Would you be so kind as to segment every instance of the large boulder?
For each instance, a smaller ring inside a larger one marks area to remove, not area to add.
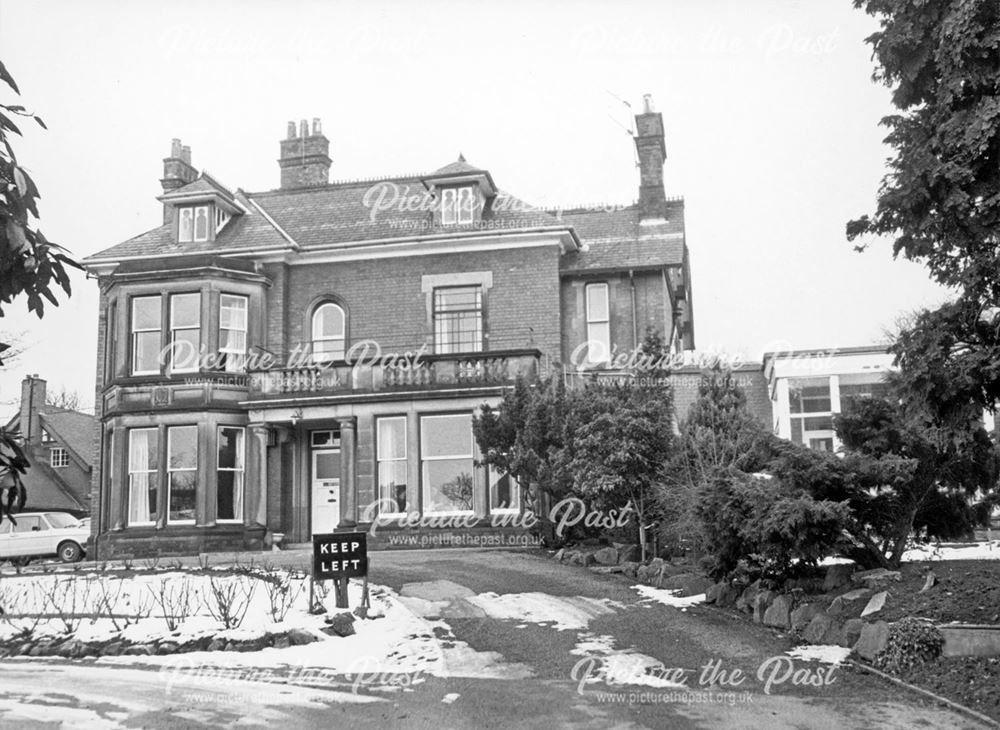
[[[887,622],[883,621],[879,621],[872,623],[866,623],[863,627],[859,638],[852,650],[861,657],[867,660],[872,660],[880,652],[885,648],[888,639],[889,631],[889,626]]]
[[[840,645],[849,648],[853,647],[859,640],[865,624],[864,620],[858,619],[850,619],[844,623],[843,630],[843,640]]]
[[[761,582],[758,580],[745,588],[735,603],[735,607],[740,611],[749,612],[753,612],[754,599],[761,589]]]
[[[618,560],[619,564],[623,564],[627,562],[639,562],[641,559],[641,550],[639,546],[634,544],[614,544],[618,552]]]
[[[312,633],[303,629],[293,628],[288,631],[288,638],[293,645],[298,646],[313,643],[319,639]]]
[[[354,625],[355,617],[349,612],[341,612],[326,619],[327,625],[320,630],[328,634],[343,637],[353,635],[356,633]]]
[[[626,563],[621,563],[622,573],[626,576],[632,579],[637,578],[638,570],[641,566],[636,562],[624,562]]]
[[[593,553],[594,561],[598,564],[604,566],[614,566],[619,564],[619,551],[613,547],[604,547]]]
[[[753,620],[757,623],[762,623],[766,611],[777,596],[776,593],[770,590],[761,590],[754,596],[753,605]]]
[[[810,644],[823,644],[826,637],[834,625],[834,618],[824,613],[820,613],[813,617],[803,633],[803,639]]]
[[[795,630],[802,630],[818,615],[824,612],[821,605],[814,603],[807,603],[799,606],[792,610],[790,614],[790,627]]]
[[[790,628],[790,612],[792,604],[791,596],[786,595],[779,595],[773,600],[771,604],[766,610],[763,617],[763,622],[765,625],[784,629]]]
[[[885,604],[888,594],[886,591],[882,591],[872,596],[865,607],[861,614],[862,618],[881,611]]]
[[[720,592],[716,600],[716,605],[722,608],[728,608],[734,606],[736,602],[739,598],[742,592],[739,586],[731,584],[725,584],[724,588]]]
[[[888,570],[883,568],[879,568],[871,570],[863,571],[853,574],[852,580],[857,583],[862,583],[870,587],[880,585],[891,581],[898,582],[901,580],[901,572]]]
[[[823,592],[829,592],[835,591],[851,582],[851,577],[855,567],[853,563],[843,563],[841,564],[835,564],[828,567],[823,582]]]
[[[569,564],[585,567],[594,564],[594,557],[592,553],[580,551],[572,551],[568,553],[568,557],[566,560]]]

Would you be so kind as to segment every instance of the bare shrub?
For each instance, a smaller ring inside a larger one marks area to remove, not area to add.
[[[256,581],[244,575],[235,575],[224,578],[209,577],[210,587],[209,594],[203,598],[204,604],[209,613],[222,624],[224,629],[238,628],[242,624],[248,609],[256,585]]]
[[[156,604],[160,609],[168,631],[175,631],[192,613],[191,584],[189,577],[185,576],[180,578],[166,579],[160,580],[157,590],[150,585],[149,589]]]
[[[273,571],[262,578],[268,595],[270,615],[275,623],[283,621],[289,610],[301,594],[304,587],[304,582],[296,579],[291,573],[283,571]]]
[[[155,557],[148,558],[143,561],[143,564],[148,570],[153,571],[157,569],[161,559],[157,556],[153,556]]]
[[[75,632],[84,617],[89,613],[90,595],[92,588],[91,581],[73,576],[62,579],[54,578],[45,593],[45,599],[48,605],[57,616],[64,629],[65,633],[70,634]]]
[[[321,581],[316,581],[310,577],[310,581],[312,581],[313,589],[312,605],[310,606],[309,613],[314,614],[321,614],[326,613],[325,601],[330,591],[330,586],[329,582]]]

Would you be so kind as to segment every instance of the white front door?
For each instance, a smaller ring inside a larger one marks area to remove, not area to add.
[[[340,483],[340,449],[313,449],[312,453],[312,483],[311,534],[324,534],[333,532],[340,521],[339,501]]]

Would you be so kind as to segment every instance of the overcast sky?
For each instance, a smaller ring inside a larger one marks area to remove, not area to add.
[[[892,259],[887,242],[859,255],[844,238],[845,221],[872,210],[888,151],[877,120],[891,111],[888,92],[871,81],[870,48],[862,42],[876,24],[847,1],[780,0],[500,3],[438,2],[78,2],[0,2],[0,54],[22,89],[22,102],[44,118],[50,131],[31,128],[15,148],[41,190],[42,231],[81,258],[159,225],[162,161],[174,136],[192,147],[193,162],[232,187],[264,191],[278,186],[278,146],[288,120],[319,117],[331,142],[332,180],[432,171],[463,154],[472,163],[490,170],[498,186],[534,204],[629,203],[637,197],[638,179],[625,101],[638,111],[643,93],[651,93],[666,125],[666,192],[685,196],[697,348],[758,355],[781,344],[796,348],[851,346],[878,342],[900,313],[944,299],[918,265]],[[71,301],[36,320],[19,300],[0,321],[0,332],[27,332],[28,352],[0,372],[0,415],[12,411],[24,373],[39,373],[54,388],[79,392],[85,404],[93,403],[97,309],[96,284],[80,275]]]

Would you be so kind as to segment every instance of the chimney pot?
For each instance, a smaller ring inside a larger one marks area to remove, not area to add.
[[[318,136],[322,133],[321,128],[321,122],[320,118],[313,118],[312,123],[312,132],[313,136]]]
[[[183,145],[181,151],[181,158],[186,164],[191,165],[191,146]]]
[[[305,138],[309,136],[309,128],[307,120],[300,120],[300,137]]]
[[[289,121],[287,127],[287,139],[296,139],[296,125],[294,121]]]
[[[178,138],[173,138],[171,144],[171,157],[176,158],[180,158],[181,154],[181,140]]]
[[[643,94],[643,102],[644,114],[650,114],[655,112],[655,110],[651,94]]]

